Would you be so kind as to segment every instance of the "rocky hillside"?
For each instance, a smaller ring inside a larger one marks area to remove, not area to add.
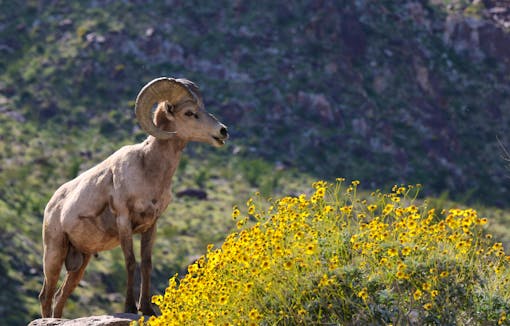
[[[466,199],[506,205],[508,187],[496,137],[508,144],[509,76],[510,62],[508,1],[367,1],[295,1],[277,4],[267,0],[254,3],[221,1],[206,5],[197,1],[161,1],[150,5],[137,1],[124,2],[110,1],[71,4],[59,1],[29,1],[21,5],[11,2],[2,4],[0,77],[1,111],[4,116],[34,123],[41,129],[52,123],[80,129],[95,126],[107,137],[126,138],[133,134],[132,104],[135,92],[152,77],[163,75],[187,76],[201,84],[210,109],[221,115],[229,125],[243,155],[261,157],[323,176],[349,175],[379,186],[395,182],[424,182],[436,193],[448,191]]]
[[[161,284],[206,243],[220,239],[228,223],[224,222],[209,235],[195,222],[206,211],[211,221],[217,221],[234,204],[246,199],[234,197],[257,188],[266,193],[285,191],[303,175],[319,178],[342,176],[360,180],[371,189],[399,183],[423,183],[428,195],[441,195],[465,202],[508,207],[509,185],[506,167],[498,141],[510,148],[510,6],[508,1],[427,0],[295,1],[158,1],[100,1],[78,2],[44,0],[18,2],[0,1],[0,222],[0,286],[0,314],[12,316],[12,323],[28,321],[21,316],[37,316],[36,296],[40,286],[40,226],[44,205],[57,186],[105,157],[120,145],[144,139],[133,118],[134,97],[141,86],[156,76],[183,76],[200,84],[208,108],[230,127],[232,140],[226,149],[215,153],[204,147],[193,145],[183,165],[181,186],[208,189],[210,197],[203,206],[182,200],[179,213],[192,206],[197,210],[189,220],[170,223],[164,234],[178,239],[179,249],[171,255],[161,255],[156,271]],[[113,294],[122,281],[106,277],[113,270],[122,274],[118,251],[93,268],[93,285],[109,280],[104,290],[113,295],[103,297],[89,312],[96,312],[117,299]],[[84,311],[71,307],[77,316]]]

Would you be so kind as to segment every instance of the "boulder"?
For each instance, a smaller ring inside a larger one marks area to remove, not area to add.
[[[194,198],[200,200],[207,200],[207,192],[201,189],[185,189],[185,190],[177,192],[176,195],[179,198],[183,197],[187,197]]]
[[[125,313],[120,313],[118,314],[109,315],[93,316],[80,318],[69,320],[71,319],[53,318],[42,318],[34,320],[27,325],[30,326],[129,326],[133,320],[137,320],[141,317],[137,314]]]

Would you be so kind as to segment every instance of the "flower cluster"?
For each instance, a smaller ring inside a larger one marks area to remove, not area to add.
[[[162,315],[139,321],[151,325],[182,325],[198,323],[213,325],[241,325],[317,323],[409,323],[413,322],[451,324],[474,320],[504,324],[510,305],[510,257],[506,255],[501,243],[496,243],[483,230],[487,220],[479,217],[474,209],[454,209],[439,212],[416,200],[420,186],[397,186],[389,193],[376,192],[364,199],[358,198],[356,181],[346,185],[344,179],[338,179],[334,185],[321,181],[314,183],[312,194],[284,198],[264,204],[260,199],[248,199],[245,216],[238,207],[234,207],[232,216],[237,222],[237,230],[229,235],[220,248],[208,247],[207,254],[188,267],[188,272],[181,280],[176,275],[169,280],[169,285],[164,294],[153,297],[153,302],[159,306]]]

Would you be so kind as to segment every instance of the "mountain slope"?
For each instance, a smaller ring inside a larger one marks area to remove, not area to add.
[[[208,106],[231,126],[232,133],[252,154],[285,163],[322,176],[350,175],[380,186],[402,181],[427,183],[437,193],[447,190],[465,197],[505,206],[508,189],[496,136],[508,145],[508,77],[510,54],[502,44],[510,38],[492,12],[508,9],[488,3],[487,8],[472,8],[459,2],[449,6],[414,1],[317,2],[297,1],[287,4],[275,4],[269,1],[245,4],[222,1],[207,5],[192,1],[170,1],[147,6],[142,3],[67,4],[51,1],[44,6],[29,2],[23,5],[4,4],[3,53],[0,63],[3,110],[25,119],[45,125],[49,121],[75,128],[98,126],[104,135],[127,138],[133,131],[132,102],[136,92],[145,82],[159,75],[186,76],[202,86]]]

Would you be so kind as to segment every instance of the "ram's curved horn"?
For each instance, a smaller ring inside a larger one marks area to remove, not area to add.
[[[191,84],[195,87],[193,83],[187,80],[162,77],[153,80],[145,85],[141,90],[136,98],[135,109],[136,117],[142,129],[152,136],[161,139],[171,139],[175,134],[175,132],[170,132],[160,129],[154,124],[152,116],[152,109],[154,104],[164,101],[168,101],[171,105],[176,105],[187,97],[191,97],[198,104],[199,99],[198,95],[189,88]]]
[[[198,86],[190,80],[182,78],[181,78],[174,80],[177,82],[185,86],[188,90],[193,99],[199,106],[203,106],[203,102],[201,93]]]

